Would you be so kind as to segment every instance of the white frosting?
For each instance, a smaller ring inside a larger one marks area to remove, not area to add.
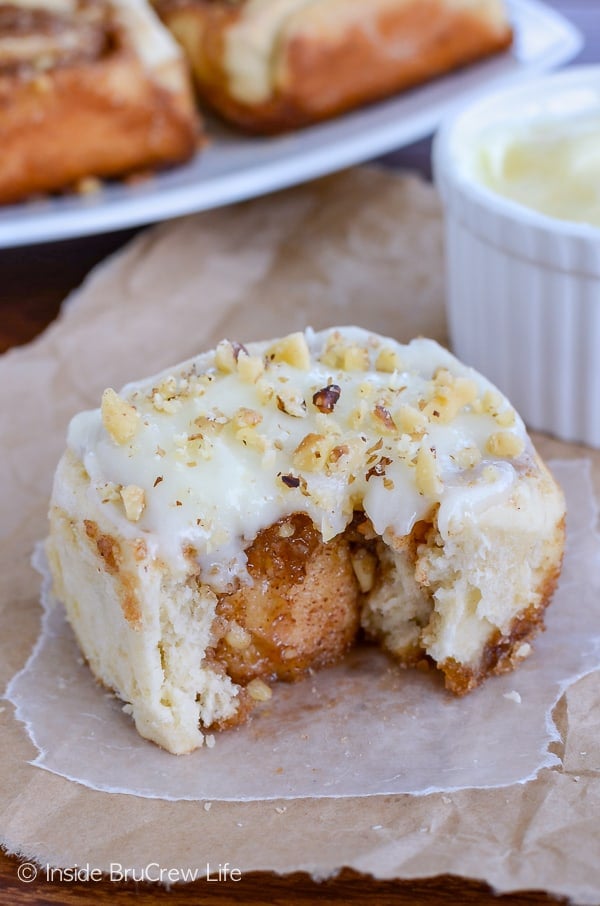
[[[177,44],[169,32],[162,24],[154,11],[145,0],[107,0],[107,5],[113,12],[116,18],[124,29],[139,58],[148,69],[153,69],[182,56]],[[33,10],[38,9],[62,15],[77,16],[78,5],[77,0],[10,0],[11,5]]]
[[[485,131],[475,155],[473,170],[476,176],[489,188],[507,198],[550,217],[600,227],[600,110],[596,109],[588,113],[563,117],[549,117],[528,122],[518,121]]]
[[[175,40],[167,29],[163,26],[155,12],[146,0],[110,0],[110,5],[114,8],[115,14],[126,30],[139,58],[148,69],[154,69],[170,62],[181,58],[181,52]]]
[[[529,462],[529,446],[522,421],[484,378],[464,366],[435,342],[420,338],[404,346],[354,327],[337,331],[343,342],[368,351],[370,370],[346,370],[318,360],[333,332],[304,334],[311,354],[309,368],[297,368],[284,361],[268,361],[264,375],[255,383],[216,369],[214,353],[203,355],[157,377],[125,387],[121,396],[136,407],[140,423],[132,439],[118,444],[104,427],[100,410],[81,413],[70,422],[68,446],[83,463],[91,479],[89,493],[105,501],[111,518],[128,538],[143,537],[151,554],[166,561],[177,574],[190,570],[182,551],[190,545],[195,549],[204,579],[218,589],[234,576],[245,578],[245,549],[258,532],[293,512],[306,512],[328,540],[343,531],[361,506],[379,534],[408,535],[417,520],[430,516],[439,503],[438,527],[443,536],[456,530],[462,521],[509,495],[517,475]],[[410,435],[393,426],[383,431],[373,414],[376,404],[383,405],[397,423],[403,406],[419,413],[431,398],[437,369],[446,369],[453,377],[474,382],[478,396],[445,425],[431,417],[424,431]],[[259,413],[263,421],[248,430],[265,439],[263,451],[242,442],[231,422],[215,433],[204,432],[205,443],[198,439],[198,417],[232,419],[242,407]],[[300,468],[293,452],[308,434],[319,434],[342,454],[333,465],[315,470]],[[415,464],[421,448],[434,449],[440,486],[434,495],[420,492]],[[145,507],[138,522],[129,521],[115,487],[133,485],[144,490]],[[520,456],[494,456],[487,452],[488,439],[499,432],[518,443]],[[331,414],[323,414],[313,403],[313,394],[332,383],[342,390]],[[292,393],[307,404],[300,418],[281,411],[276,400]],[[391,373],[374,368],[382,348],[398,356],[401,368]],[[164,403],[166,378],[171,374],[185,391]],[[470,469],[461,464],[461,451],[476,449],[481,455]],[[264,356],[270,344],[249,345],[249,354]],[[355,413],[362,402],[365,415],[357,427]],[[265,390],[273,387],[273,398],[265,403]],[[207,375],[194,385],[192,374]],[[162,396],[151,395],[161,384]],[[497,400],[490,409],[489,398]]]
[[[311,0],[248,0],[243,7],[239,21],[228,30],[226,35],[224,63],[228,76],[229,88],[233,96],[246,103],[260,103],[268,100],[272,92],[271,67],[274,48],[279,32],[290,15],[311,3]]]

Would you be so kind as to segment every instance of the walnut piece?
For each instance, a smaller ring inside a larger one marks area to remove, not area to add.
[[[294,467],[308,471],[319,471],[323,469],[329,453],[329,444],[325,435],[314,433],[308,433],[300,442],[294,451],[292,458],[292,462]]]
[[[135,485],[128,485],[121,489],[120,495],[123,501],[126,516],[129,521],[136,522],[140,519],[145,507],[145,493],[143,489]]]
[[[322,413],[327,414],[332,413],[341,395],[341,388],[336,384],[330,384],[314,393],[312,399],[313,405]]]
[[[304,334],[300,332],[296,332],[281,339],[272,345],[267,351],[266,358],[273,362],[284,362],[294,367],[305,371],[309,369],[310,365],[310,352]]]
[[[307,413],[306,403],[300,394],[290,388],[284,387],[278,388],[277,397],[277,405],[278,409],[286,414],[296,418],[304,418]]]
[[[511,432],[507,431],[495,432],[489,437],[486,445],[486,449],[491,455],[509,458],[514,458],[520,455],[524,450],[525,444],[522,438]]]
[[[259,678],[253,678],[248,684],[246,688],[250,696],[254,701],[263,702],[270,700],[272,696],[272,690],[264,681]]]
[[[130,441],[135,435],[139,427],[140,417],[135,407],[123,399],[112,389],[108,388],[103,392],[101,406],[101,416],[104,427],[114,441],[120,445]]]
[[[360,588],[360,591],[364,594],[370,592],[373,588],[375,581],[377,563],[377,559],[374,554],[363,548],[358,548],[351,555],[351,561],[352,567]]]
[[[378,354],[375,363],[375,370],[386,373],[391,373],[402,370],[403,365],[400,357],[396,351],[389,347],[382,347]]]
[[[417,458],[415,479],[418,492],[425,497],[433,500],[438,499],[443,490],[443,484],[440,477],[435,452],[424,442],[420,448]]]
[[[247,351],[241,344],[225,339],[218,343],[215,352],[215,364],[218,370],[225,373],[232,373],[236,371],[238,359],[243,351],[247,356]]]

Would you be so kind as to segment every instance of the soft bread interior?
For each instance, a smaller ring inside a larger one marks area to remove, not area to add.
[[[184,753],[202,744],[203,731],[230,726],[244,720],[254,703],[269,697],[273,679],[298,679],[307,671],[339,660],[356,639],[360,622],[368,637],[381,643],[403,666],[426,661],[442,670],[447,688],[461,695],[477,685],[486,675],[510,669],[531,651],[528,641],[539,629],[559,573],[564,527],[558,498],[544,467],[531,484],[523,480],[508,503],[502,502],[455,539],[442,540],[435,521],[417,523],[410,537],[381,539],[360,513],[343,534],[326,543],[305,514],[295,514],[262,531],[247,549],[251,582],[219,595],[203,582],[191,560],[188,574],[176,577],[142,544],[118,538],[88,493],[88,478],[81,464],[68,452],[58,468],[62,486],[70,488],[72,507],[52,507],[49,552],[57,595],[65,604],[68,616],[95,676],[125,701],[140,733],[174,753]]]

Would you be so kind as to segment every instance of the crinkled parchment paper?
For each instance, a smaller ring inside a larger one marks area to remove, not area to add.
[[[228,860],[243,870],[307,871],[323,877],[346,865],[382,877],[421,877],[448,872],[485,880],[500,890],[541,888],[592,904],[600,898],[600,866],[597,854],[600,806],[600,682],[598,672],[569,687],[554,711],[556,730],[545,718],[567,677],[587,673],[598,664],[597,635],[600,584],[592,486],[600,490],[599,454],[539,438],[542,455],[579,462],[554,464],[570,499],[569,548],[561,588],[533,657],[516,673],[492,682],[461,703],[448,698],[433,678],[397,672],[379,654],[356,655],[353,661],[295,687],[279,687],[272,708],[248,727],[218,739],[216,747],[179,760],[138,741],[116,702],[95,687],[60,625],[60,610],[49,611],[47,641],[18,683],[47,666],[49,675],[38,701],[55,720],[43,740],[39,715],[28,714],[49,768],[82,778],[96,787],[127,788],[149,796],[162,792],[174,797],[255,798],[246,802],[215,801],[209,812],[197,801],[169,801],[99,792],[34,765],[38,752],[8,702],[2,711],[3,745],[0,754],[0,810],[4,845],[31,858],[62,865],[88,862],[103,869],[113,860],[134,868],[149,864],[188,866]],[[69,417],[83,406],[95,405],[103,386],[124,383],[210,346],[223,335],[252,340],[311,324],[357,323],[404,340],[420,332],[444,341],[441,227],[434,191],[415,180],[359,169],[285,194],[157,227],[138,238],[124,252],[97,269],[66,305],[61,319],[31,346],[11,351],[0,359],[0,434],[6,462],[2,471],[0,656],[0,684],[6,684],[27,662],[40,630],[39,577],[29,563],[35,540],[44,536],[47,497]],[[201,773],[206,759],[229,759],[236,786],[205,786]],[[304,775],[285,773],[291,752],[306,765]],[[297,700],[305,705],[295,719],[278,719]],[[79,700],[92,717],[81,739]],[[257,745],[272,759],[257,770]],[[357,701],[350,718],[342,706],[351,694]],[[386,729],[398,716],[393,749]],[[428,772],[416,774],[425,748]],[[365,732],[361,722],[373,718],[378,728]],[[551,672],[564,657],[567,673]],[[442,789],[418,797],[399,793]],[[336,772],[324,770],[327,761],[337,762]]]
[[[360,796],[396,793],[424,794],[470,788],[503,786],[532,779],[543,768],[561,763],[548,746],[560,738],[551,713],[564,689],[600,666],[600,538],[595,531],[598,515],[589,476],[589,462],[555,462],[552,469],[565,490],[570,513],[567,550],[559,589],[547,617],[547,631],[535,646],[535,654],[514,674],[504,675],[461,700],[444,692],[438,676],[400,669],[375,647],[358,648],[340,665],[317,673],[303,683],[276,685],[273,702],[255,714],[248,726],[216,735],[216,746],[177,759],[140,738],[118,700],[97,685],[82,658],[60,607],[51,595],[41,547],[36,551],[37,568],[45,575],[43,632],[25,669],[11,682],[7,693],[40,753],[33,763],[96,789],[170,799],[221,799],[239,801],[315,796]]]

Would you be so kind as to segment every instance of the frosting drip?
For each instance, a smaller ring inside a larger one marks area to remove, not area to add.
[[[463,521],[510,495],[517,475],[530,463],[531,450],[522,421],[496,388],[433,341],[418,338],[406,346],[353,327],[316,333],[310,330],[277,341],[242,347],[224,340],[214,353],[204,354],[152,379],[126,386],[120,395],[106,391],[101,409],[78,414],[70,424],[68,444],[90,475],[90,493],[98,496],[127,537],[143,537],[150,552],[167,560],[174,573],[187,573],[191,556],[199,563],[203,579],[218,591],[230,588],[233,581],[247,581],[244,550],[260,530],[293,513],[307,513],[327,541],[346,529],[356,510],[363,510],[380,536],[407,536],[416,522],[437,513],[438,529],[443,537],[457,530]]]

